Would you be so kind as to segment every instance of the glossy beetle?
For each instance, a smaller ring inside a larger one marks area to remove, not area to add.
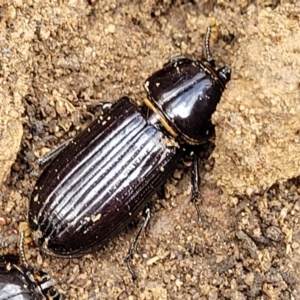
[[[53,287],[56,283],[48,274],[43,271],[34,271],[32,267],[30,267],[26,261],[23,249],[23,235],[21,232],[20,245],[20,254],[0,253],[0,300],[45,300],[61,300],[62,297]]]
[[[206,58],[200,61],[184,57],[173,58],[165,65],[146,80],[145,87],[149,98],[145,100],[144,106],[141,110],[132,103],[128,97],[123,97],[64,148],[44,171],[36,183],[29,206],[29,222],[34,238],[43,251],[56,256],[65,257],[80,256],[94,251],[108,242],[135,218],[152,196],[174,170],[179,160],[187,155],[187,150],[209,140],[215,132],[210,116],[215,110],[226,84],[230,78],[230,68],[226,66],[220,69],[215,68],[214,60],[210,57],[209,46],[210,29],[208,29],[205,41]],[[196,175],[193,193],[195,203],[199,196],[198,189],[198,169],[197,164],[193,171]],[[136,246],[136,239],[129,253],[130,258]]]

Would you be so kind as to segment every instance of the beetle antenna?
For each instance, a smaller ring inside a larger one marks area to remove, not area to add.
[[[204,41],[205,57],[208,62],[214,62],[214,60],[211,55],[210,48],[211,29],[210,25],[209,27],[208,25],[206,32],[205,38]]]
[[[20,234],[19,249],[21,261],[21,264],[25,267],[23,268],[28,269],[28,264],[25,256],[24,247],[24,240],[25,238],[24,231],[21,231]]]

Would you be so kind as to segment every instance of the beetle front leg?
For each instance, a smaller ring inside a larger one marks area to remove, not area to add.
[[[199,206],[199,202],[201,201],[202,203],[202,198],[201,194],[199,190],[199,186],[201,182],[201,180],[199,172],[199,161],[198,156],[194,153],[193,152],[192,171],[192,179],[192,187],[193,185],[192,192],[192,197],[191,201],[194,203],[197,213],[198,218],[198,222],[201,222],[201,214]]]
[[[58,156],[58,154],[62,152],[73,140],[73,138],[69,138],[54,149],[48,153],[41,157],[37,159],[38,164],[42,166],[43,166],[53,159]],[[110,102],[100,102],[96,104],[92,104],[88,103],[86,104],[89,108],[100,107],[101,107],[103,113],[107,111],[111,108],[113,104]]]
[[[98,103],[94,103],[86,102],[85,104],[88,110],[90,110],[94,108],[98,108],[100,107],[102,111],[102,113],[109,110],[109,108],[110,110],[113,104],[112,102],[102,101]]]
[[[130,263],[133,258],[133,257],[136,252],[137,244],[139,239],[141,235],[145,230],[149,223],[151,217],[151,213],[149,208],[146,208],[145,213],[144,221],[140,228],[139,229],[137,234],[130,246],[127,256],[123,260],[127,263],[127,267],[129,271],[132,276],[133,281],[134,280],[137,278],[135,273],[133,269],[132,268],[131,263]]]

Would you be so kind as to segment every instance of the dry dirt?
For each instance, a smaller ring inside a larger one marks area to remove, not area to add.
[[[300,213],[299,148],[300,130],[299,119],[299,28],[300,2],[259,1],[252,3],[245,1],[113,1],[103,0],[92,6],[82,0],[61,1],[19,0],[1,0],[0,9],[0,155],[1,164],[0,181],[7,180],[1,186],[0,230],[2,237],[7,236],[21,221],[26,220],[28,202],[35,182],[41,171],[36,159],[65,140],[77,134],[92,120],[95,109],[90,109],[89,105],[105,101],[115,101],[125,93],[140,105],[146,95],[142,86],[145,79],[172,57],[180,54],[201,57],[202,43],[207,24],[215,24],[212,51],[218,65],[230,64],[234,74],[214,117],[217,127],[216,147],[211,157],[212,146],[204,147],[201,154],[203,159],[201,191],[204,199],[200,207],[203,215],[202,223],[196,223],[195,207],[189,202],[191,188],[189,171],[180,166],[165,186],[165,196],[155,195],[150,226],[141,241],[133,263],[139,279],[133,283],[123,261],[136,230],[135,225],[116,238],[101,251],[78,259],[58,259],[43,255],[32,244],[25,247],[30,264],[48,271],[58,282],[57,289],[69,299],[300,299],[300,236],[299,223]]]

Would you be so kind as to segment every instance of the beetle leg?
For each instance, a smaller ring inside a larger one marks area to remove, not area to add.
[[[100,107],[101,108],[103,112],[107,110],[111,109],[111,108],[113,104],[112,102],[107,102],[103,101],[101,102],[100,102],[96,104],[88,103],[90,102],[85,103],[88,109],[95,108],[96,106],[96,108]]]
[[[185,56],[181,55],[177,55],[179,56],[172,57],[169,61],[169,63],[173,63],[181,60],[185,58]]]
[[[69,143],[73,141],[73,138],[71,138],[65,141],[57,147],[46,154],[40,158],[37,159],[38,164],[42,166],[43,166],[50,161],[56,157]]]
[[[123,260],[127,263],[127,267],[129,271],[132,276],[133,281],[134,280],[137,278],[133,269],[130,263],[133,258],[134,253],[135,254],[137,246],[138,241],[141,235],[144,231],[145,229],[148,225],[150,220],[151,214],[150,209],[146,207],[144,221],[140,228],[139,229],[137,234],[130,246],[127,256]]]
[[[73,141],[73,138],[71,138],[65,141],[57,147],[42,157],[37,159],[38,164],[42,166],[43,166],[50,161],[56,157],[69,143]],[[102,110],[102,112],[104,112],[108,110],[112,107],[113,103],[109,102],[101,102],[97,104],[91,104],[89,103],[85,104],[89,107],[98,107],[100,106]]]
[[[192,202],[194,203],[197,213],[198,218],[198,222],[201,222],[201,214],[199,206],[199,199],[202,203],[202,198],[201,194],[199,190],[199,186],[201,182],[201,180],[199,172],[199,160],[197,156],[193,152],[192,176],[192,183],[193,187],[192,190]]]

